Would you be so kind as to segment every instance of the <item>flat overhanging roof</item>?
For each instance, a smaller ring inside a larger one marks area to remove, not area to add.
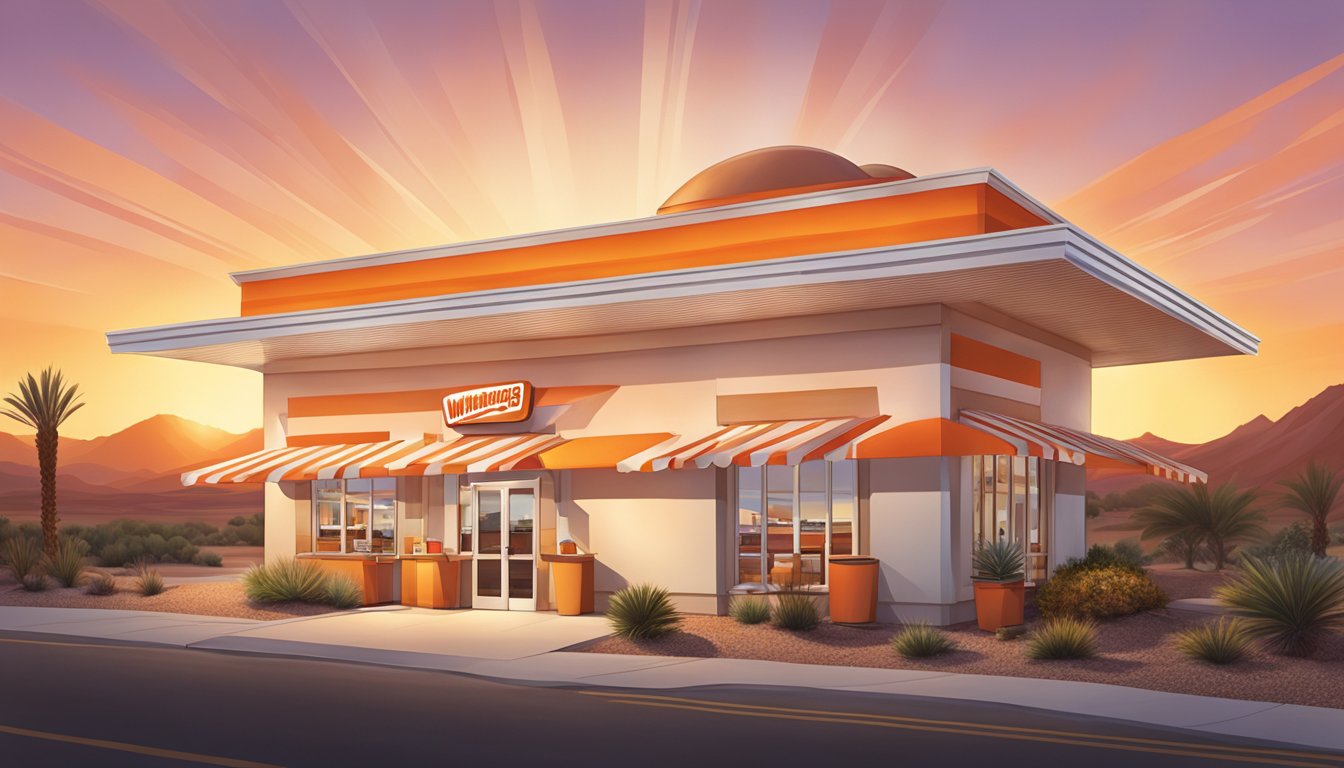
[[[918,243],[469,292],[366,304],[194,322],[108,333],[112,352],[145,354],[264,370],[277,361],[392,350],[601,335],[929,304],[979,304],[1090,350],[1095,368],[1256,352],[1260,339],[1070,225],[1058,224]]]

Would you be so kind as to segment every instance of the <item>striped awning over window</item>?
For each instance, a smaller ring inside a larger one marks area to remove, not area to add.
[[[300,446],[264,450],[183,473],[182,484],[188,486],[203,484],[252,483],[325,479],[342,479],[388,475],[386,465],[425,447],[424,440],[389,440],[379,442]]]
[[[431,443],[386,465],[390,474],[398,476],[455,474],[507,471],[517,469],[543,469],[538,455],[565,442],[564,438],[551,434],[526,434],[465,436],[452,441]]]
[[[1137,446],[1079,430],[976,410],[963,410],[959,417],[962,422],[1001,438],[1014,446],[1018,456],[1034,456],[1096,468],[1129,469],[1184,482],[1207,482],[1206,473]]]
[[[741,424],[729,426],[670,450],[659,447],[633,456],[617,464],[617,469],[626,472],[689,468],[727,467],[731,466],[794,465],[823,458],[827,453],[847,444],[886,420],[887,416],[862,418],[803,420]]]

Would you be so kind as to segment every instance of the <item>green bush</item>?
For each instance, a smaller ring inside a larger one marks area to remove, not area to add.
[[[48,583],[45,575],[38,570],[32,570],[24,575],[20,582],[24,590],[31,592],[39,592],[48,589]]]
[[[1030,659],[1038,660],[1088,659],[1096,655],[1096,624],[1089,620],[1082,620],[1069,617],[1049,619],[1027,639],[1026,654]]]
[[[193,561],[197,564],[210,567],[222,567],[222,556],[215,552],[207,552],[200,552]]]
[[[1294,553],[1273,559],[1243,557],[1239,574],[1215,592],[1215,596],[1243,617],[1248,634],[1267,641],[1271,648],[1286,655],[1305,656],[1311,653],[1322,636],[1334,628],[1344,626],[1344,564],[1334,558],[1320,558],[1304,553]]]
[[[925,620],[905,626],[892,640],[893,649],[899,654],[907,658],[920,658],[936,656],[954,649],[956,644],[941,630],[930,625]]]
[[[1146,574],[1143,564],[1144,557],[1138,545],[1131,542],[1119,542],[1116,547],[1097,544],[1091,546],[1083,558],[1071,558],[1063,565],[1056,568],[1055,575],[1068,575],[1076,572],[1117,568],[1143,575]]]
[[[750,625],[763,623],[770,619],[771,610],[768,602],[763,598],[743,596],[736,596],[729,603],[729,615],[739,623]]]
[[[72,587],[77,586],[85,571],[84,556],[87,549],[87,544],[81,540],[62,537],[58,543],[55,555],[46,561],[46,571],[62,587]]]
[[[116,578],[110,573],[102,572],[91,576],[86,587],[86,593],[90,595],[103,596],[114,594],[117,589]]]
[[[315,562],[289,558],[250,567],[241,578],[246,597],[256,602],[269,603],[296,601],[320,603],[326,601],[327,576]]]
[[[1112,618],[1160,608],[1168,602],[1167,596],[1142,569],[1136,571],[1122,565],[1111,565],[1098,568],[1059,568],[1051,579],[1037,587],[1035,605],[1044,618],[1067,617],[1098,619]]]
[[[148,568],[144,568],[139,572],[136,583],[136,587],[142,596],[153,596],[162,593],[166,588],[163,578],[156,569]]]
[[[811,596],[800,593],[785,593],[780,595],[774,608],[774,624],[781,628],[793,631],[806,631],[814,629],[820,624],[821,619],[819,610],[816,602]]]
[[[338,609],[351,609],[363,604],[363,594],[359,585],[352,579],[343,575],[330,575],[326,580],[324,602]]]
[[[613,594],[608,603],[607,617],[617,635],[633,640],[652,639],[676,630],[681,620],[670,599],[668,591],[651,584],[641,584],[628,587]]]
[[[1190,658],[1218,665],[1230,664],[1243,658],[1251,648],[1253,640],[1240,619],[1223,617],[1217,622],[1190,628],[1177,633],[1175,642],[1177,650]]]
[[[1312,553],[1312,531],[1310,525],[1302,521],[1295,521],[1290,525],[1278,531],[1265,542],[1257,546],[1245,549],[1240,556],[1244,558],[1249,556],[1260,559],[1275,558],[1296,553]]]
[[[998,539],[990,542],[980,541],[972,553],[972,567],[974,577],[982,579],[1003,582],[1022,580],[1025,574],[1024,565],[1025,557],[1021,542]]]
[[[0,555],[16,580],[23,582],[26,576],[33,572],[40,571],[43,559],[41,548],[36,539],[31,538],[25,535],[17,535],[12,538],[7,539],[0,548]]]

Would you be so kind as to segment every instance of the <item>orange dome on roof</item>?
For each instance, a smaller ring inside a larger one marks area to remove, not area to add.
[[[715,164],[695,175],[670,196],[658,210],[660,214],[705,208],[824,189],[863,185],[900,178],[911,178],[910,174],[890,166],[866,166],[862,168],[836,154],[817,148],[801,146],[776,146],[742,153]],[[868,172],[868,168],[888,168],[900,175],[886,176]]]

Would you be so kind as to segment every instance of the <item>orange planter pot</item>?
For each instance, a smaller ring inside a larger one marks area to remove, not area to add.
[[[1008,582],[974,581],[977,622],[980,629],[992,632],[1002,627],[1022,624],[1024,619],[1025,587],[1024,581]]]
[[[557,614],[567,616],[585,614],[594,612],[594,581],[595,553],[587,554],[541,554],[542,560],[550,564],[551,574],[555,589]]]
[[[877,595],[880,563],[876,558],[861,556],[834,556],[830,558],[829,612],[832,623],[847,624],[863,624],[876,622]]]

